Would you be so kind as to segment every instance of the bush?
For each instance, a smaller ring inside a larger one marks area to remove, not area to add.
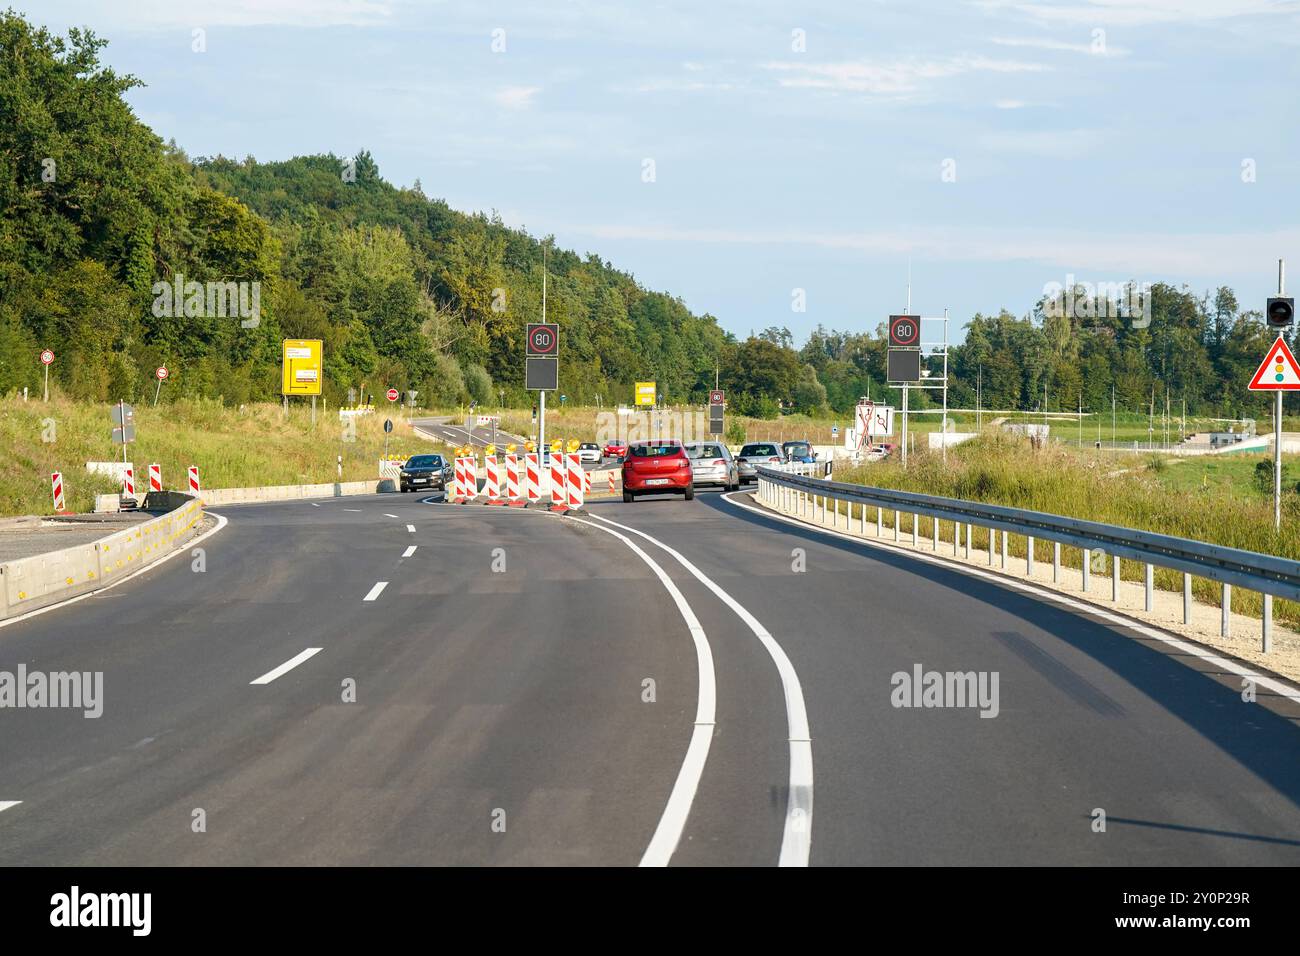
[[[1266,459],[1256,464],[1254,471],[1254,482],[1261,492],[1272,493],[1274,485],[1273,461]]]

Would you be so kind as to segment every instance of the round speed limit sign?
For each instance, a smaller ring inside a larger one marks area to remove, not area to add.
[[[168,369],[164,366],[156,368],[156,378],[160,381],[166,380],[169,374]]]
[[[558,325],[550,323],[535,323],[528,326],[526,335],[527,339],[527,355],[532,356],[552,356],[558,354]]]
[[[40,361],[45,365],[50,365],[54,360],[54,353],[50,350],[46,349],[41,352],[40,357]]]

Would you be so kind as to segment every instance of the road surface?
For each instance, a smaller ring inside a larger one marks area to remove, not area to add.
[[[103,671],[103,716],[48,709],[0,709],[0,807],[0,855],[0,864],[641,864],[705,865],[846,864],[1300,864],[1300,707],[1275,696],[1244,704],[1236,678],[1081,613],[977,577],[794,526],[749,509],[749,495],[702,492],[694,499],[589,502],[583,522],[538,511],[444,504],[391,495],[225,507],[226,527],[202,542],[204,571],[184,555],[116,589],[0,629],[0,671]],[[970,707],[896,708],[894,676],[924,670],[998,674],[997,716]]]

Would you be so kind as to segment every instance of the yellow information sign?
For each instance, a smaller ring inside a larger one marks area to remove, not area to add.
[[[635,404],[638,406],[654,406],[656,402],[656,382],[635,382]]]
[[[323,375],[322,354],[322,340],[310,340],[288,339],[282,343],[282,394],[287,396],[294,395],[310,396],[320,395]]]

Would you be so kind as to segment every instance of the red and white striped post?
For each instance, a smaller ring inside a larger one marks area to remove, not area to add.
[[[581,469],[583,475],[584,489],[584,495],[590,495],[592,482],[591,472],[582,467]]]
[[[149,484],[149,488],[151,492],[155,491],[160,492],[163,490],[161,479],[161,473],[160,464],[152,463],[148,466]]]
[[[62,513],[66,511],[65,498],[64,493],[62,476],[60,472],[53,472],[51,475],[53,503],[55,513]]]
[[[135,498],[135,483],[133,465],[127,465],[123,471],[123,493],[125,497]]]
[[[518,455],[512,453],[505,456],[506,475],[506,487],[509,506],[522,506],[525,502],[520,494],[519,471],[519,462]]]
[[[568,505],[569,510],[582,509],[584,500],[584,490],[586,486],[585,471],[582,466],[580,454],[569,454],[568,459],[567,471]]]
[[[550,511],[565,511],[567,498],[565,488],[565,479],[564,456],[561,452],[552,451],[550,461],[551,503]]]
[[[616,494],[616,481],[615,472],[612,468],[608,473],[608,479],[609,493],[611,496]]]
[[[500,494],[500,472],[496,455],[485,456],[486,480],[485,490],[487,497],[487,504],[494,505],[504,504]]]
[[[476,455],[464,457],[464,481],[463,494],[465,503],[471,502],[478,496],[479,492],[477,481],[477,459]]]
[[[201,489],[199,467],[190,465],[188,468],[188,486],[190,494],[196,496],[201,495]]]
[[[531,504],[539,502],[541,496],[540,491],[540,478],[541,474],[540,463],[540,457],[538,453],[526,453],[525,458],[525,491],[527,502]]]

